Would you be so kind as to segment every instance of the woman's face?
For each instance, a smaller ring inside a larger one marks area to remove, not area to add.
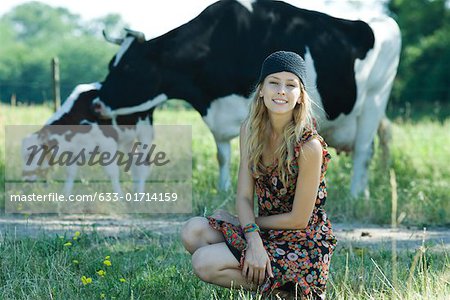
[[[294,108],[301,100],[301,94],[300,81],[295,74],[288,72],[281,72],[268,75],[265,79],[262,86],[259,97],[263,97],[265,106],[266,106],[270,113],[279,114],[291,113]]]

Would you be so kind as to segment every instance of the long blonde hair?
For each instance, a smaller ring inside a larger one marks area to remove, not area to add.
[[[285,188],[287,186],[288,178],[293,172],[291,164],[295,159],[294,151],[294,147],[306,130],[311,130],[314,128],[313,124],[312,103],[303,85],[304,84],[300,84],[301,92],[301,102],[296,104],[293,110],[293,119],[284,127],[283,132],[282,141],[279,147],[275,151],[274,155],[276,163],[276,169]],[[260,97],[260,93],[263,83],[261,83],[257,86],[255,95],[250,105],[250,109],[249,114],[245,122],[246,135],[245,144],[249,162],[249,167],[253,176],[256,177],[267,173],[267,167],[264,165],[262,157],[265,144],[270,140],[267,133],[271,130],[271,125],[267,109],[264,103],[263,97]]]

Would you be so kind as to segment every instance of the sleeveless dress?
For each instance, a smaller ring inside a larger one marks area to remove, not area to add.
[[[259,288],[262,294],[267,296],[276,289],[294,292],[297,284],[298,295],[302,294],[309,299],[324,299],[331,257],[337,242],[332,230],[331,224],[323,207],[326,201],[327,193],[326,189],[325,176],[327,165],[331,157],[327,150],[327,146],[322,137],[315,130],[305,132],[294,148],[296,158],[300,155],[302,145],[313,138],[318,139],[322,145],[323,156],[321,170],[320,183],[317,193],[315,205],[307,227],[302,230],[267,230],[261,229],[260,235],[271,262],[274,278],[268,278]],[[288,179],[288,187],[284,188],[274,165],[267,167],[267,173],[255,178],[255,188],[258,202],[259,216],[266,216],[290,212],[292,209],[298,173],[298,165],[297,160],[293,160],[292,165],[294,172]],[[227,245],[239,262],[242,269],[247,244],[241,227],[233,225],[224,221],[208,217],[210,226],[223,234]]]

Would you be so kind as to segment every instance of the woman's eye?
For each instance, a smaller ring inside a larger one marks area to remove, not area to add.
[[[268,83],[273,84],[278,84],[278,82],[271,81]]]

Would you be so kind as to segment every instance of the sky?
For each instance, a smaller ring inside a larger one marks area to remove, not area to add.
[[[70,12],[80,14],[83,20],[88,20],[103,16],[109,13],[117,13],[121,15],[123,20],[130,24],[130,28],[136,30],[144,32],[147,38],[155,37],[162,34],[187,22],[196,16],[205,8],[209,5],[215,2],[215,0],[154,0],[146,2],[145,0],[41,0],[39,1],[55,7],[66,7]],[[355,0],[351,1],[347,0],[288,0],[284,1],[303,8],[317,10],[343,17],[356,18],[360,17],[364,19],[367,14],[381,13],[381,4],[385,0]],[[0,16],[6,13],[15,6],[28,2],[27,0],[0,0]],[[240,2],[250,3],[252,0],[244,0]],[[360,7],[357,12],[353,8],[356,6]]]

